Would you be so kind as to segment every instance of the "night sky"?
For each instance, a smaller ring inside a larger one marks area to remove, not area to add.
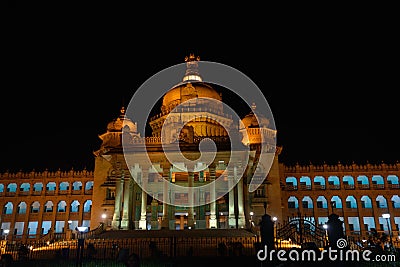
[[[341,31],[335,30],[283,33],[278,37],[255,37],[251,35],[217,35],[212,38],[191,36],[187,33],[172,35],[167,38],[156,36],[141,36],[133,31],[128,34],[117,33],[112,30],[83,27],[36,28],[24,25],[15,30],[6,31],[3,36],[2,67],[0,118],[2,137],[0,171],[43,171],[46,167],[50,170],[94,169],[94,157],[92,152],[98,149],[100,142],[98,135],[104,133],[108,122],[117,117],[121,106],[126,106],[137,88],[150,77],[165,68],[184,62],[184,57],[192,53],[200,56],[201,60],[222,63],[238,69],[252,79],[264,93],[273,113],[278,132],[277,141],[284,148],[279,160],[289,165],[299,163],[330,164],[355,162],[360,164],[385,162],[394,163],[400,159],[400,145],[398,129],[399,120],[398,81],[393,64],[394,44],[391,36],[382,34],[378,31]]]

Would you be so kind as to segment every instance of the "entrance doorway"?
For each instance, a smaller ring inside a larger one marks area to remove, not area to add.
[[[180,230],[187,229],[188,219],[188,213],[184,213],[179,212],[175,213],[175,230]]]

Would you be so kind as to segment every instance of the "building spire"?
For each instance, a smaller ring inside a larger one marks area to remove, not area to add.
[[[190,55],[185,57],[185,60],[187,68],[185,74],[184,78],[183,76],[183,81],[202,81],[202,79],[199,73],[198,68],[198,61],[200,61],[200,57],[199,56],[195,57],[195,55],[191,53]]]
[[[125,114],[125,108],[123,105],[120,110],[120,118],[124,118]]]

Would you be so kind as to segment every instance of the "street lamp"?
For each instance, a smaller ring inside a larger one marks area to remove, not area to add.
[[[276,223],[278,219],[275,215],[272,219],[272,220],[274,224],[273,227],[274,225],[274,236],[275,248],[277,248],[278,242],[277,231],[277,227]]]
[[[9,229],[5,229],[4,232],[5,235],[4,240],[7,240],[7,237],[10,231]]]
[[[326,245],[325,243],[326,247],[328,244],[328,236],[327,232],[328,226],[327,224],[323,224],[323,229],[325,229],[325,241]]]
[[[249,213],[250,217],[250,228],[252,231],[253,222],[253,218],[254,212],[252,211]]]
[[[390,215],[389,213],[384,213],[386,214],[382,214],[382,216],[385,220],[386,218],[386,221],[388,229],[390,241],[389,240],[390,244],[390,249],[394,248],[393,247],[392,238],[391,228],[389,223]]]

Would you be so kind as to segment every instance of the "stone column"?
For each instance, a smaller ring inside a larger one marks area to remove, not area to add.
[[[243,189],[243,180],[241,177],[237,177],[237,167],[234,167],[234,179],[236,182],[238,178],[239,180],[239,181],[237,185],[238,205],[238,227],[241,228],[245,228],[246,222],[244,210],[244,206]]]
[[[189,171],[188,174],[188,200],[189,204],[188,211],[188,227],[194,228],[194,206],[193,208],[194,202],[194,192],[193,188],[194,180],[194,172]]]
[[[124,184],[123,205],[123,215],[121,223],[121,228],[127,230],[131,228],[132,207],[132,186],[133,186],[132,182],[133,180],[128,177]],[[124,177],[124,173],[123,171],[123,175]]]
[[[210,212],[209,227],[212,228],[217,228],[216,206],[216,200],[215,202],[216,197],[215,184],[216,172],[215,165],[213,164],[209,166],[210,180],[211,185],[210,188],[210,199],[213,200],[210,204]]]
[[[229,228],[236,228],[235,207],[234,202],[235,204],[234,197],[234,187],[232,187],[233,185],[234,175],[233,170],[229,169],[226,171],[228,174],[228,187],[231,188],[229,192],[229,207],[228,222]]]
[[[163,172],[162,176],[163,180],[163,212],[161,226],[162,229],[169,229],[169,222],[168,209],[169,209],[167,204],[168,200],[169,188],[169,183],[171,179],[171,168],[170,164],[163,163]]]
[[[112,228],[115,229],[119,229],[120,225],[121,215],[122,203],[123,197],[124,177],[123,175],[122,175],[120,180],[116,182],[115,201],[114,212],[112,224]]]
[[[143,167],[142,170],[143,171],[139,174],[140,176],[140,180],[142,184],[141,203],[141,214],[139,224],[139,229],[146,230],[147,230],[147,223],[146,219],[147,215],[147,194],[143,188],[146,189],[147,185],[148,177],[148,168]]]

